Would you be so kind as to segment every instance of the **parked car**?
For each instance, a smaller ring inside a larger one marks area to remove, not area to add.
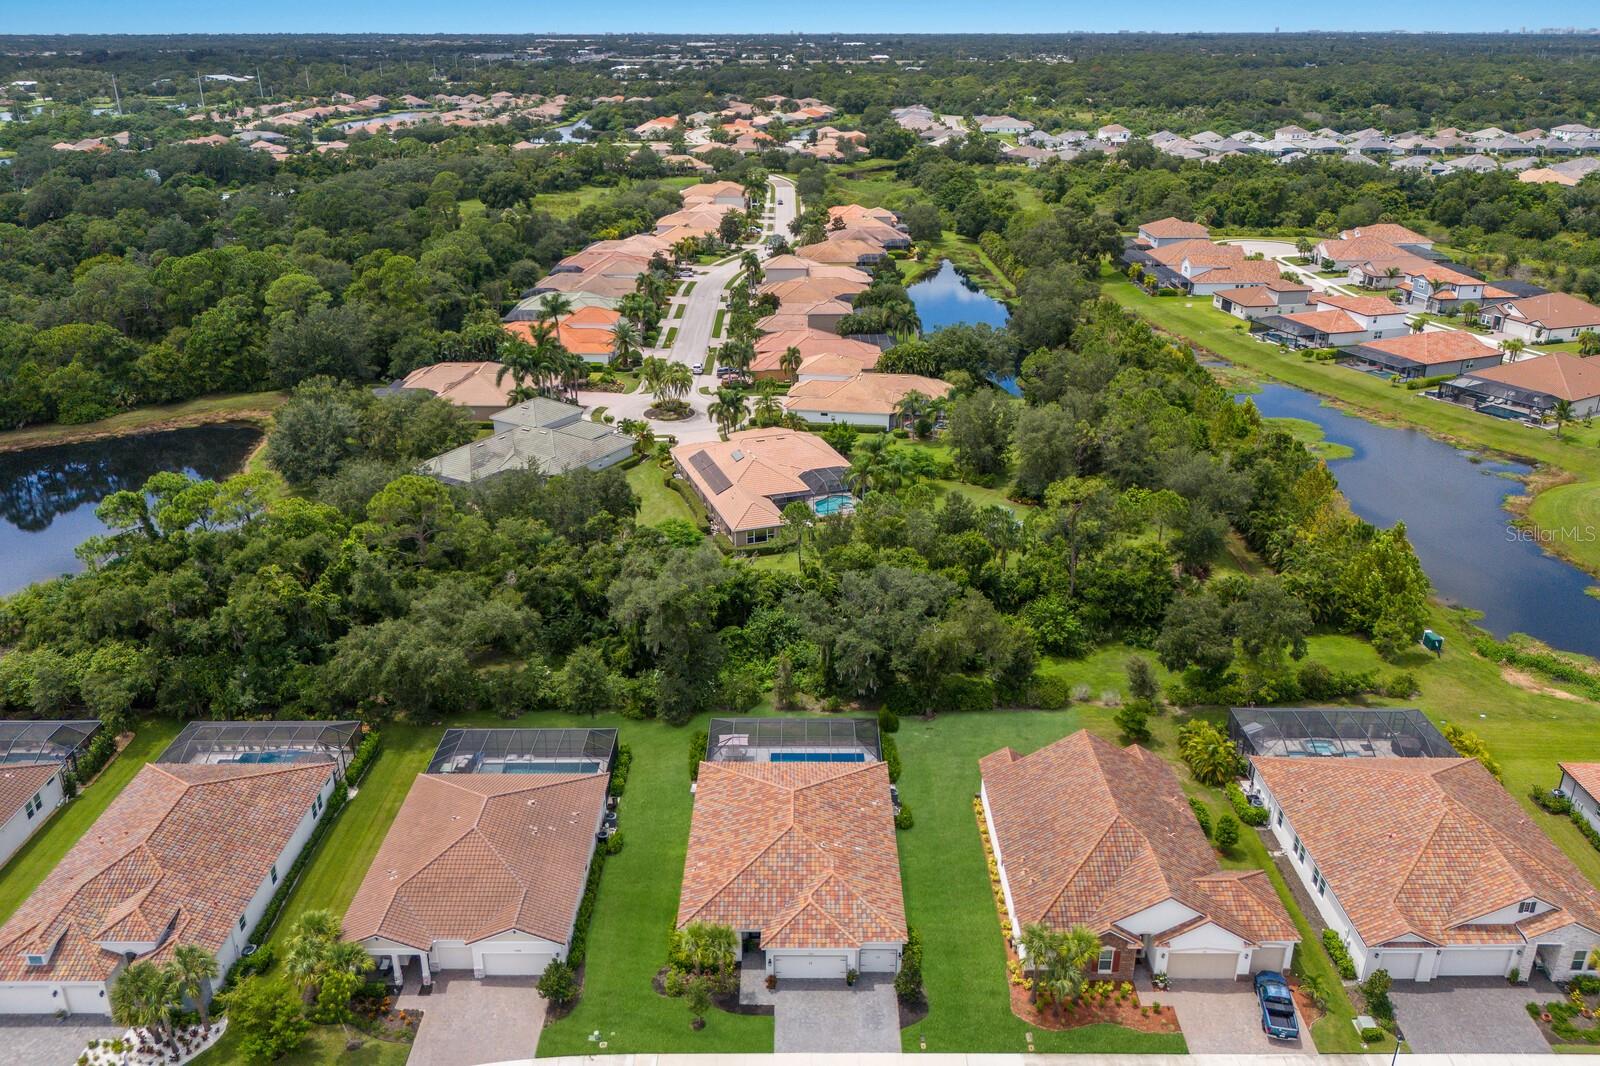
[[[1261,1011],[1262,1028],[1270,1038],[1288,1041],[1297,1040],[1299,1036],[1298,1018],[1291,992],[1283,975],[1275,971],[1263,971],[1255,974],[1254,985]]]
[[[692,364],[691,369],[692,373],[699,375],[704,372],[704,363],[699,361]]]

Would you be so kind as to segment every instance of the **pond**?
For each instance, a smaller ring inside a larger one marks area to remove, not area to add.
[[[333,124],[336,128],[347,132],[365,129],[379,128],[393,123],[412,123],[433,114],[433,111],[415,110],[341,121]]]
[[[1531,535],[1516,529],[1503,505],[1507,497],[1523,493],[1521,478],[1531,470],[1522,464],[1482,460],[1416,430],[1380,426],[1321,403],[1315,395],[1282,384],[1267,384],[1250,397],[1264,416],[1305,419],[1322,427],[1328,441],[1349,446],[1355,455],[1329,464],[1354,512],[1384,529],[1404,520],[1409,538],[1438,595],[1447,602],[1482,611],[1481,626],[1501,638],[1512,632],[1524,632],[1561,649],[1600,656],[1600,601],[1584,592],[1594,582],[1585,572],[1544,552]]]
[[[1005,303],[991,296],[965,277],[949,260],[942,260],[937,271],[907,287],[907,293],[918,311],[924,333],[951,325],[984,323],[997,328],[1004,326],[1010,317]]]
[[[531,139],[538,140],[557,140],[568,143],[582,142],[587,139],[578,134],[578,131],[588,131],[591,127],[586,118],[574,122],[558,126],[542,133]]]
[[[13,593],[35,582],[83,569],[74,549],[90,537],[103,533],[107,528],[94,516],[95,506],[113,492],[142,485],[153,473],[175,469],[192,477],[218,479],[238,472],[262,436],[257,429],[239,426],[215,426],[166,431],[84,443],[38,448],[0,454],[0,589],[0,596]]]

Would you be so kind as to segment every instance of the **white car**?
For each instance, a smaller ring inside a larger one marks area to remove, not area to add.
[[[692,364],[691,369],[694,374],[702,374],[704,371],[704,362],[696,362]]]

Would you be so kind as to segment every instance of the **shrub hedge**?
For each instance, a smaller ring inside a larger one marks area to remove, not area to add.
[[[1347,947],[1336,931],[1331,929],[1324,929],[1322,935],[1322,942],[1330,958],[1343,979],[1352,980],[1356,977],[1356,969]]]

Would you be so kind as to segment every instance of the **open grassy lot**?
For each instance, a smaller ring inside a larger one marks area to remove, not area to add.
[[[60,809],[11,859],[0,872],[0,924],[9,918],[104,811],[141,768],[164,750],[180,730],[182,723],[171,720],[147,719],[137,725],[134,738],[122,752],[104,767],[100,775],[73,800]]]
[[[289,398],[286,392],[269,391],[209,396],[174,404],[145,407],[120,413],[96,422],[75,425],[47,424],[0,432],[0,452],[225,422],[264,422]]]
[[[1600,508],[1600,426],[1568,426],[1560,439],[1552,432],[1482,415],[1338,366],[1313,362],[1296,353],[1281,353],[1276,347],[1250,339],[1239,321],[1214,309],[1206,298],[1151,297],[1124,277],[1107,270],[1101,276],[1102,292],[1159,327],[1254,371],[1341,402],[1369,417],[1411,425],[1456,443],[1530,460],[1570,474],[1573,482],[1554,495],[1550,490],[1536,495],[1529,508],[1528,515],[1542,530],[1580,530],[1549,539],[1551,549],[1593,573],[1600,574],[1600,537],[1580,535],[1586,520],[1590,531],[1596,529],[1592,517]]]
[[[535,209],[547,211],[556,217],[564,219],[575,216],[585,208],[601,202],[605,198],[630,187],[630,182],[625,181],[614,186],[586,185],[577,189],[537,194],[532,205]],[[675,176],[655,180],[645,184],[655,184],[680,189],[699,182],[699,178],[692,176]]]
[[[630,486],[640,499],[641,506],[635,520],[642,525],[654,525],[672,518],[679,518],[693,522],[694,516],[684,498],[664,484],[663,470],[651,460],[639,464],[628,471],[626,477]]]

